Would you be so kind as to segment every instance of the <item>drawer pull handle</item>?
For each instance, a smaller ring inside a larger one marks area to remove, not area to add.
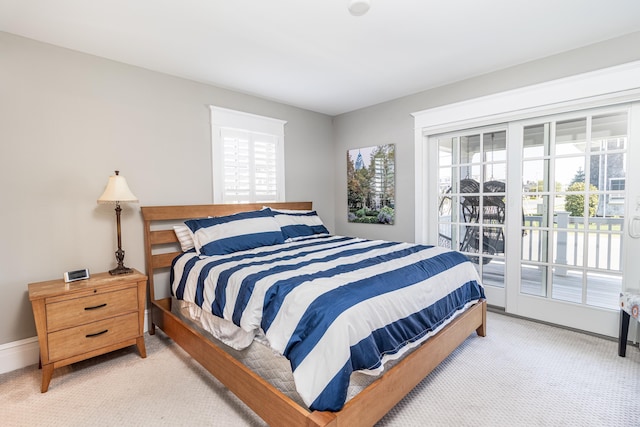
[[[104,334],[108,332],[108,329],[103,330],[103,331],[91,334],[88,334],[87,333],[86,338],[89,338],[97,336]]]
[[[92,310],[104,307],[108,306],[107,305],[107,303],[104,303],[99,305],[90,307],[85,307],[84,310]]]

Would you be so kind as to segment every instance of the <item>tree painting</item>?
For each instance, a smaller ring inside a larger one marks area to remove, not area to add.
[[[347,184],[348,206],[348,221],[359,223],[394,224],[395,216],[395,144],[388,144],[349,150],[347,152]]]

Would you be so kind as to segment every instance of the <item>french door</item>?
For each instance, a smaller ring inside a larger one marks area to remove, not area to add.
[[[507,181],[507,171],[506,128],[502,126],[440,136],[434,140],[438,153],[438,182],[439,186],[438,211],[438,245],[464,252],[475,265],[483,282],[488,285],[485,290],[494,304],[503,307],[505,296],[505,256],[506,250],[505,233]]]
[[[485,286],[488,302],[514,314],[611,336],[617,335],[618,296],[623,284],[626,231],[625,216],[629,213],[626,196],[629,185],[639,185],[627,181],[632,107],[628,104],[511,122],[506,124],[431,136],[428,141],[437,164],[439,188],[437,206],[438,245],[464,252],[475,265]]]

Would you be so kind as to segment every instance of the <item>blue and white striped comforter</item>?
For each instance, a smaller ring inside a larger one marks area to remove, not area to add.
[[[233,322],[246,331],[263,331],[271,347],[290,360],[297,391],[310,409],[337,411],[344,405],[351,372],[358,370],[380,372],[385,361],[394,359],[432,335],[465,308],[485,295],[476,270],[463,254],[429,246],[335,236],[331,236],[271,246],[219,256],[199,257],[193,252],[188,252],[175,259],[172,271],[172,291],[174,296],[196,304],[206,311]]]

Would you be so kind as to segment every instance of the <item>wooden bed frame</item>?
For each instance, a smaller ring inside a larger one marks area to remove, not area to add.
[[[270,425],[298,427],[303,426],[371,426],[381,418],[465,340],[474,331],[480,336],[486,336],[486,301],[481,301],[465,312],[346,403],[342,410],[334,412],[310,411],[294,401],[230,355],[196,329],[171,312],[171,298],[155,298],[155,273],[169,268],[173,259],[181,252],[174,251],[166,253],[167,247],[180,248],[172,226],[185,219],[219,216],[260,209],[264,204],[236,204],[232,205],[203,205],[143,207],[146,265],[150,289],[149,293],[151,304],[149,332],[154,335],[156,326],[162,330],[264,420]],[[311,202],[294,202],[290,203],[271,203],[265,205],[281,209],[311,209]],[[161,283],[163,289],[169,289],[169,283]]]

